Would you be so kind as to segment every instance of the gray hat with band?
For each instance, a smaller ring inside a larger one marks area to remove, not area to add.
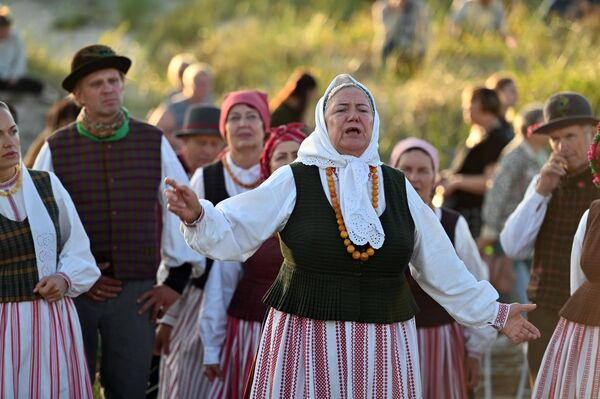
[[[220,137],[219,125],[220,109],[214,106],[208,105],[192,105],[186,111],[182,128],[174,132],[175,137],[183,137],[197,135],[209,135],[217,137]]]
[[[593,114],[590,104],[586,98],[580,94],[572,92],[563,92],[552,95],[546,102],[543,109],[544,121],[545,122],[532,131],[536,134],[547,134],[555,130],[568,126],[580,124],[586,124],[595,125],[600,121]]]

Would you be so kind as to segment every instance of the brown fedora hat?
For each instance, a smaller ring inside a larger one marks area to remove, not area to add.
[[[554,130],[573,125],[580,124],[588,124],[595,125],[599,120],[594,116],[590,104],[586,98],[580,94],[572,92],[561,92],[553,95],[546,101],[543,111],[545,122],[532,131],[536,134],[548,134]]]
[[[94,72],[102,69],[113,68],[118,70],[125,75],[131,66],[131,60],[126,57],[117,55],[110,47],[103,45],[96,44],[82,48],[74,55],[71,65],[71,73],[62,81],[62,87],[71,93],[76,86],[78,81],[84,77]]]
[[[189,107],[186,111],[182,128],[172,133],[177,137],[182,137],[196,135],[208,135],[220,137],[219,125],[220,109],[214,106],[197,104]]]

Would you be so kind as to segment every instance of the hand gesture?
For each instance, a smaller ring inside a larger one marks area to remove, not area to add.
[[[536,191],[543,196],[547,196],[551,194],[558,185],[562,176],[566,175],[566,159],[562,156],[556,153],[552,153],[548,160],[543,166],[540,171],[540,176],[536,186]]]
[[[169,355],[170,351],[170,336],[172,332],[173,327],[167,324],[160,323],[156,331],[154,343],[153,348],[153,354],[156,356]]]
[[[465,371],[466,386],[470,389],[475,389],[479,384],[481,377],[481,368],[480,359],[468,356],[466,356],[464,365]]]
[[[164,190],[164,194],[167,201],[167,208],[179,217],[183,222],[191,223],[198,219],[203,211],[197,196],[192,189],[184,185],[180,185],[174,180],[170,178],[165,178],[165,184],[171,187]]]
[[[65,278],[59,274],[55,274],[49,276],[43,277],[34,288],[33,292],[38,294],[42,296],[45,300],[51,303],[55,302],[63,298],[66,293],[68,288],[68,284]]]
[[[150,290],[142,294],[137,300],[138,304],[143,304],[137,313],[141,315],[149,309],[152,308],[150,318],[153,322],[159,317],[163,317],[169,307],[179,299],[180,294],[171,288],[165,285],[157,285]]]
[[[100,276],[99,278],[89,291],[85,294],[90,298],[96,301],[103,302],[109,299],[116,298],[118,294],[122,291],[122,283],[120,280],[105,276]]]
[[[500,333],[504,334],[514,345],[527,341],[535,340],[541,336],[540,331],[530,322],[521,316],[521,313],[533,311],[537,306],[534,304],[524,304],[514,303],[510,305],[509,315],[504,326],[500,331]]]
[[[223,375],[219,364],[206,364],[208,365],[204,365],[204,372],[210,382],[214,381],[216,379],[223,380]]]

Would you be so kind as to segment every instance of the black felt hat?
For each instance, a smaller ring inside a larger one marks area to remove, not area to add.
[[[586,98],[578,93],[570,92],[563,92],[552,95],[545,103],[543,111],[544,117],[544,123],[533,130],[533,134],[548,134],[554,130],[573,125],[580,124],[589,124],[593,125],[597,124],[599,120],[594,116],[590,104]]]
[[[117,55],[110,47],[103,45],[96,44],[82,48],[74,55],[71,65],[71,73],[62,81],[62,87],[69,92],[72,92],[76,86],[78,81],[84,77],[94,72],[102,69],[113,68],[119,70],[125,75],[131,66],[131,60],[126,57]]]
[[[220,137],[219,125],[220,109],[214,106],[208,105],[192,105],[187,110],[184,118],[184,122],[182,128],[173,134],[177,137],[182,137],[196,135],[208,135]]]

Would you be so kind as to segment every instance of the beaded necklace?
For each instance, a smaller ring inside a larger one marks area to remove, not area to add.
[[[235,184],[243,188],[248,189],[253,189],[260,185],[262,182],[262,178],[260,177],[254,182],[250,184],[246,184],[242,182],[234,175],[229,166],[226,159],[226,156],[222,156],[222,161],[224,168],[228,174]]]
[[[7,190],[0,190],[0,196],[7,197],[11,196],[18,191],[21,185],[22,179],[20,171],[20,165],[17,165],[16,176],[16,181],[14,185],[14,186]]]
[[[345,225],[342,213],[341,212],[333,178],[334,168],[328,167],[326,172],[332,205],[334,209],[339,231],[347,252],[351,255],[354,260],[366,261],[375,254],[375,250],[370,245],[365,251],[361,251],[354,246],[349,238]],[[372,205],[374,209],[378,209],[378,181],[377,168],[374,166],[369,166],[372,183]]]

